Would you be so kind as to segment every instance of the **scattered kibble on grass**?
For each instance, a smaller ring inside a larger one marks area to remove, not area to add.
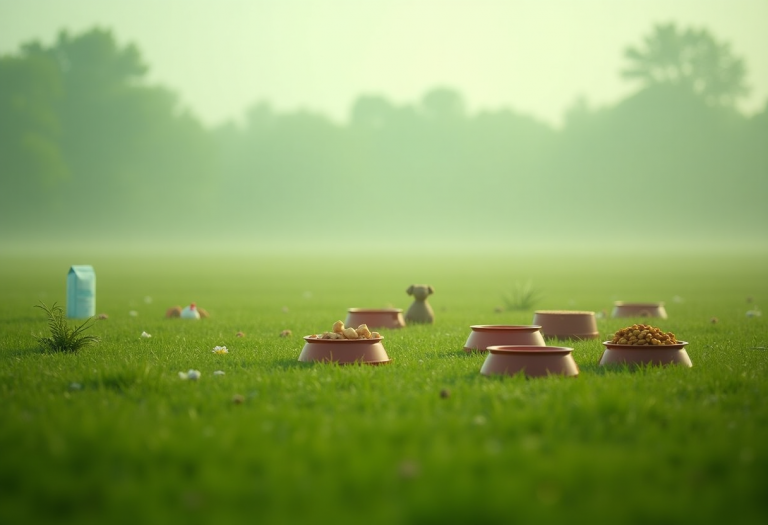
[[[232,403],[237,405],[242,404],[245,400],[244,396],[240,394],[235,394],[232,398]]]
[[[245,336],[244,332],[240,331],[239,330],[236,334],[236,337],[243,337]]]
[[[280,337],[288,337],[292,335],[292,331],[287,329],[280,332]]]
[[[440,397],[444,399],[449,398],[450,396],[450,391],[447,389],[442,389],[440,392]]]

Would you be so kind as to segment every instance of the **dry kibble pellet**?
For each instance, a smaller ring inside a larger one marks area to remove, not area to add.
[[[342,333],[345,338],[348,339],[359,339],[360,337],[355,329],[351,327],[350,327],[343,329]]]
[[[371,332],[367,326],[366,324],[360,324],[356,330],[357,335],[361,338],[368,339],[372,338],[371,337]]]

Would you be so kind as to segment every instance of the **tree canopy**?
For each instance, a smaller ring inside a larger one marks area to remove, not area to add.
[[[626,51],[630,66],[625,76],[642,82],[640,91],[610,106],[595,109],[583,98],[568,112],[561,130],[507,107],[470,113],[461,92],[449,87],[433,88],[411,103],[396,103],[381,95],[361,95],[351,105],[348,123],[336,123],[320,113],[276,111],[266,102],[252,106],[239,122],[205,129],[171,90],[145,82],[147,68],[136,46],[120,44],[110,31],[98,28],[75,35],[63,33],[49,45],[32,41],[14,55],[0,57],[0,237],[71,231],[73,223],[110,236],[172,235],[263,238],[324,239],[341,242],[341,234],[373,240],[470,235],[496,239],[543,238],[579,239],[593,235],[623,235],[627,228],[664,235],[707,235],[717,232],[763,234],[768,212],[762,201],[768,192],[768,106],[756,117],[743,116],[731,104],[745,92],[746,66],[704,30],[680,30],[669,24],[655,27],[642,46]],[[661,213],[647,213],[649,205],[661,206]]]
[[[692,91],[711,104],[730,105],[749,92],[746,83],[746,67],[744,61],[732,52],[729,44],[717,41],[707,30],[690,28],[680,30],[675,23],[657,24],[639,47],[630,47],[625,50],[625,57],[629,63],[623,73],[624,78],[639,80],[646,87],[662,84],[681,86]]]

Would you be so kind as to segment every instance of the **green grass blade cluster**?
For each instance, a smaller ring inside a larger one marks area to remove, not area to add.
[[[64,352],[73,353],[77,352],[83,348],[96,344],[101,340],[98,336],[84,334],[85,331],[92,327],[94,320],[93,316],[79,325],[70,326],[65,319],[62,307],[58,305],[54,302],[50,308],[42,301],[34,307],[44,311],[48,319],[48,324],[50,335],[36,338],[44,350],[54,352]]]
[[[528,311],[533,309],[536,304],[540,301],[542,296],[540,290],[534,288],[530,280],[525,283],[516,283],[511,293],[505,294],[503,298],[507,311]]]

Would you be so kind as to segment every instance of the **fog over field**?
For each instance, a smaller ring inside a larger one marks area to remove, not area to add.
[[[0,240],[7,252],[91,244],[108,248],[142,246],[170,250],[184,246],[255,250],[265,247],[331,249],[437,246],[471,249],[528,247],[620,247],[647,251],[722,246],[768,249],[768,55],[768,3],[752,1],[672,2],[513,2],[311,2],[288,6],[275,2],[163,3],[160,8],[145,2],[12,2],[0,0]]]

